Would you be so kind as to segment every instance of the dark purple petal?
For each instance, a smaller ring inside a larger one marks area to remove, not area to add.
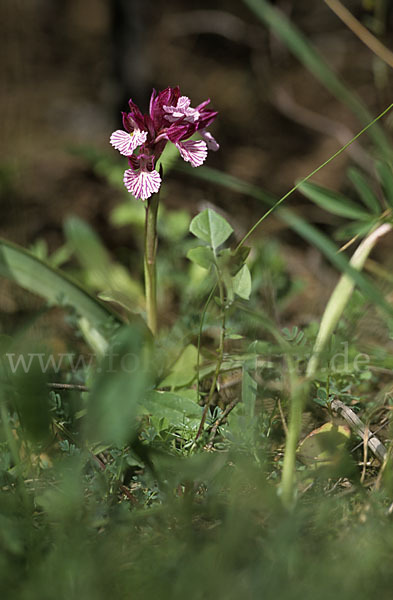
[[[161,91],[155,96],[155,90],[152,95],[150,103],[150,117],[153,123],[155,130],[158,131],[163,128],[164,122],[164,117],[167,115],[164,109],[164,105],[175,106],[180,96],[180,90],[178,86],[174,88],[169,87]]]
[[[197,106],[196,109],[197,110],[200,112],[202,112],[206,106],[210,103],[210,99],[207,99]]]
[[[167,139],[174,143],[181,141],[179,140],[184,140],[192,136],[196,132],[198,127],[198,123],[190,123],[183,120],[180,124],[178,122],[171,125],[168,129],[166,133]]]
[[[217,117],[218,113],[217,111],[205,110],[202,114],[199,120],[198,121],[198,130],[207,128],[215,119]]]

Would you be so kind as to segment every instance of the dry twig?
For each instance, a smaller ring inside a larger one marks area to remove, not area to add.
[[[386,460],[388,453],[386,448],[378,438],[373,434],[369,435],[364,424],[351,409],[339,400],[336,399],[331,402],[331,408],[343,417],[354,432],[362,438],[368,447],[371,451],[378,459],[382,464]]]

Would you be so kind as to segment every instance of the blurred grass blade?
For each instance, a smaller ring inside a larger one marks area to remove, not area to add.
[[[379,291],[377,287],[358,271],[352,267],[347,259],[327,236],[311,225],[293,213],[283,208],[280,212],[285,212],[285,220],[292,229],[311,244],[319,249],[331,263],[343,273],[348,274],[365,296],[366,298],[380,307],[391,317],[393,317],[393,308]]]
[[[71,217],[66,220],[64,228],[66,236],[79,261],[85,270],[88,284],[101,292],[105,290],[110,290],[113,292],[119,292],[129,298],[130,303],[134,305],[134,311],[144,304],[144,297],[141,285],[136,281],[132,279],[124,266],[113,261],[109,253],[98,236],[88,223],[77,217]]]
[[[355,284],[353,279],[344,273],[341,277],[327,303],[318,334],[313,350],[312,356],[308,364],[306,375],[311,378],[315,376],[321,354],[329,342],[334,331],[354,290]],[[374,246],[381,237],[392,230],[391,224],[385,223],[375,230],[362,242],[353,255],[350,262],[351,267],[360,271]]]
[[[388,207],[393,208],[393,173],[390,165],[385,162],[379,161],[377,163],[377,169],[382,185],[384,192],[384,196]]]
[[[257,358],[256,356],[251,359],[247,360],[243,365],[242,370],[242,384],[241,391],[242,401],[244,404],[245,410],[250,419],[253,419],[255,415],[255,405],[257,393],[257,384],[253,377],[250,373],[255,373],[257,368]]]
[[[275,35],[285,43],[288,48],[298,59],[338,100],[346,105],[357,117],[361,123],[367,124],[372,120],[372,116],[355,93],[350,90],[331,69],[315,48],[306,38],[297,27],[286,18],[284,14],[265,0],[243,0],[246,5],[256,14]],[[382,129],[376,124],[368,130],[369,136],[385,156],[391,156],[391,147]]]
[[[368,221],[372,220],[373,216],[361,209],[358,205],[347,198],[343,195],[313,183],[308,182],[304,182],[298,188],[306,197],[319,206],[330,213],[350,219]]]
[[[104,306],[79,285],[66,275],[44,263],[24,249],[10,242],[0,239],[0,276],[9,279],[27,290],[45,298],[50,304],[55,305],[72,307],[78,314],[86,319],[92,327],[97,329],[111,318],[119,321],[121,319],[113,312]]]
[[[363,202],[365,206],[371,210],[373,214],[381,214],[381,207],[378,200],[363,174],[355,167],[348,168],[348,176],[358,193],[360,198]]]

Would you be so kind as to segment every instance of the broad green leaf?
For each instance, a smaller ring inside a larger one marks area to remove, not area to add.
[[[299,186],[299,190],[308,198],[323,209],[336,215],[356,220],[369,220],[373,217],[368,213],[358,207],[358,205],[339,193],[333,191],[322,187],[314,183],[304,182]]]
[[[84,317],[93,327],[98,329],[109,320],[121,321],[120,317],[92,296],[80,285],[73,281],[70,277],[39,260],[23,248],[4,240],[0,240],[0,276],[10,279],[22,287],[44,298],[52,305],[68,306],[73,308],[80,316]]]
[[[367,208],[368,208],[375,214],[381,214],[381,207],[378,200],[363,174],[355,167],[348,168],[348,176],[351,181],[355,187],[361,199]]]
[[[391,208],[393,208],[393,174],[391,166],[385,162],[379,161],[377,163],[377,170],[379,174],[385,194],[386,204]]]
[[[149,414],[153,415],[157,418],[166,418],[172,426],[179,427],[186,425],[198,428],[202,415],[202,409],[196,402],[186,396],[171,392],[152,391],[146,394],[146,397],[140,401],[139,410],[140,414]]]
[[[198,353],[197,348],[190,343],[183,351],[173,366],[169,375],[160,383],[160,387],[169,387],[173,388],[185,386],[193,381],[196,375],[196,368],[198,357]]]
[[[227,222],[223,217],[211,209],[209,208],[196,216],[192,221],[190,225],[190,232],[194,234],[199,239],[206,242],[215,250],[229,238],[233,231],[232,227]]]
[[[233,277],[233,285],[234,293],[238,295],[241,298],[247,300],[249,299],[251,292],[252,284],[251,275],[247,265],[243,265],[239,272]]]
[[[215,257],[210,247],[204,246],[194,248],[190,249],[187,253],[187,258],[200,266],[205,269],[209,269],[215,261]]]

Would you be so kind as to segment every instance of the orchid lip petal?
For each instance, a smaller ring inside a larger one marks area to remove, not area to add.
[[[147,132],[136,129],[131,133],[122,130],[118,130],[112,133],[110,140],[111,145],[120,152],[123,156],[129,156],[133,153],[136,148],[146,142],[147,136]]]
[[[201,140],[196,141],[194,140],[189,140],[185,141],[176,143],[176,147],[177,147],[183,160],[190,163],[192,167],[197,167],[203,164],[207,156],[207,146],[205,142]]]
[[[153,193],[157,193],[159,191],[161,184],[161,177],[157,170],[150,171],[143,169],[136,171],[132,169],[129,169],[124,172],[124,179],[123,177],[124,184],[127,189],[134,197],[143,201],[149,198]]]

